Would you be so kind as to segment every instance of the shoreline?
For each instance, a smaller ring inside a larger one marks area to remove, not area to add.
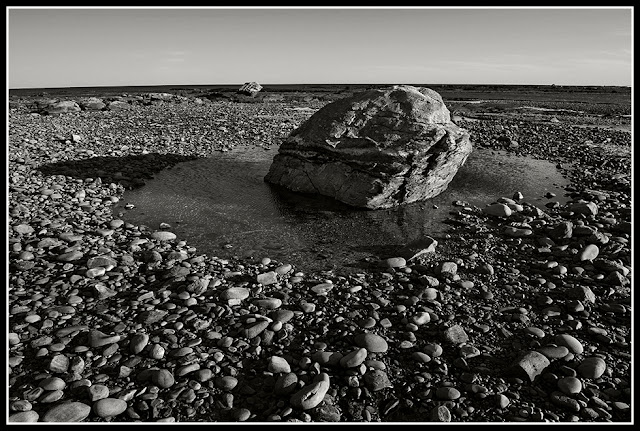
[[[474,206],[452,205],[451,238],[418,263],[374,268],[359,275],[307,274],[293,262],[227,260],[205,255],[164,230],[144,230],[116,218],[109,210],[127,188],[140,186],[157,172],[185,160],[219,150],[231,152],[238,142],[267,146],[285,136],[311,113],[307,110],[287,110],[288,103],[197,102],[191,99],[131,107],[126,111],[78,112],[51,117],[10,110],[9,151],[9,422],[60,419],[89,422],[270,422],[275,421],[414,422],[629,422],[631,418],[631,220],[630,135],[623,132],[525,124],[509,120],[464,122],[482,147],[506,149],[495,137],[511,135],[509,151],[541,157],[555,163],[578,162],[567,175],[574,203],[539,208],[522,199],[513,203],[523,208],[508,217],[493,217]],[[295,395],[326,374],[330,386],[321,404],[307,409],[298,406]],[[362,333],[376,335],[364,341]]]

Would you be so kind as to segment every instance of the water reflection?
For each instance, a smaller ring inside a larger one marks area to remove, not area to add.
[[[476,148],[454,178],[445,192],[427,201],[384,210],[373,211],[351,207],[328,197],[295,193],[282,187],[265,183],[264,179],[276,151],[253,147],[238,149],[209,158],[183,163],[161,173],[141,189],[127,192],[115,212],[123,211],[125,220],[135,224],[144,224],[156,230],[162,222],[170,224],[172,231],[202,252],[226,258],[236,256],[267,257],[292,263],[309,271],[333,269],[349,271],[366,265],[363,259],[385,257],[407,243],[427,236],[442,238],[449,227],[443,223],[452,209],[451,203],[458,200],[482,207],[502,196],[510,197],[519,190],[528,202],[544,205],[547,201],[544,196],[549,190],[557,195],[556,200],[563,200],[561,187],[568,183],[550,162],[513,156]],[[134,203],[135,209],[124,211],[125,203]]]

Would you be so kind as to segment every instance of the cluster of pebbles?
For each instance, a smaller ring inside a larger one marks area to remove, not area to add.
[[[531,124],[508,120],[465,123],[475,145],[554,160],[571,180],[566,205],[549,198],[543,208],[527,202],[534,196],[498,196],[484,208],[452,201],[449,238],[412,261],[399,257],[372,262],[370,270],[344,276],[333,272],[306,273],[302,263],[249,258],[225,259],[201,254],[164,226],[137,227],[119,218],[110,210],[128,188],[141,186],[160,170],[194,157],[210,157],[239,145],[274,146],[312,112],[283,103],[239,103],[183,100],[136,106],[126,110],[73,112],[55,116],[34,114],[15,101],[9,113],[8,334],[8,422],[631,422],[631,138],[629,133],[553,124]]]

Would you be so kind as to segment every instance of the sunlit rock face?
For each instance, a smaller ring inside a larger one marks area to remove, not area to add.
[[[280,147],[265,178],[267,182],[283,186],[297,192],[322,194],[356,207],[380,209],[428,199],[443,192],[473,150],[467,131],[455,125],[440,95],[431,89],[398,84],[392,87],[362,92],[326,105],[290,134]]]

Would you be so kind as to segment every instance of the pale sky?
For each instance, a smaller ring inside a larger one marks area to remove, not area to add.
[[[633,43],[633,7],[587,8],[474,8],[457,6],[449,8],[313,8],[309,7],[163,8],[65,8],[7,7],[7,85],[10,89],[97,86],[202,85],[242,84],[251,80],[264,84],[445,84],[632,85]]]

